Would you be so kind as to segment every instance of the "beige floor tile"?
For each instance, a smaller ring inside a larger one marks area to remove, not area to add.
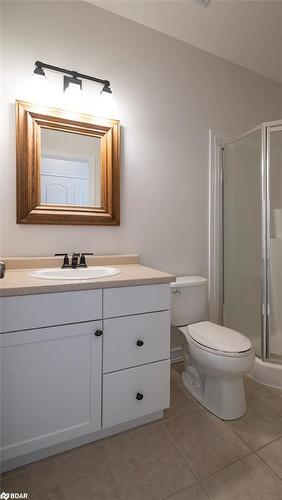
[[[281,500],[282,496],[282,481],[254,454],[253,454],[236,462],[205,479],[202,483],[202,485],[211,500]]]
[[[277,389],[266,386],[257,382],[253,379],[247,376],[245,379],[245,384],[247,396],[247,399],[252,399],[256,397],[262,401],[271,408],[282,416],[282,389]]]
[[[282,435],[282,418],[270,408],[258,399],[254,399],[248,402],[248,409],[246,414],[241,418],[228,423],[227,425],[231,427],[234,431],[239,436],[254,450],[267,444],[276,439]]]
[[[76,498],[83,500],[118,500],[118,496],[112,473],[107,459],[103,447],[99,446],[85,446],[77,449],[70,453],[59,456],[53,461],[38,462],[29,466],[25,471],[18,474],[7,476],[3,482],[2,489],[8,492],[15,491],[29,493],[29,500],[70,500]]]
[[[199,409],[186,414],[164,422],[164,425],[174,440],[178,448],[186,458],[195,474],[200,478],[219,469],[248,454],[250,450],[225,424],[218,419],[207,412]]]
[[[164,413],[164,418],[169,418],[184,414],[198,407],[199,406],[195,400],[188,393],[184,388],[182,383],[181,376],[182,371],[180,373],[172,369],[171,386],[171,397],[170,408],[166,409]]]
[[[120,496],[122,500],[152,500],[165,498],[177,491],[190,485],[195,482],[195,478],[184,459],[172,443],[162,425],[158,423],[149,425],[118,436],[109,441],[104,444],[105,449],[113,471]]]
[[[280,438],[280,439],[272,443],[261,449],[257,452],[260,457],[267,463],[272,470],[282,478],[282,438]]]
[[[2,476],[1,481],[1,485],[0,490],[9,493],[13,492],[22,493],[28,493],[29,497],[33,500],[33,498],[35,499],[38,492],[32,484],[31,486],[30,477],[26,472],[20,472],[15,474],[6,474]]]
[[[199,483],[197,483],[176,494],[169,497],[167,500],[209,500],[208,497],[202,488]]]

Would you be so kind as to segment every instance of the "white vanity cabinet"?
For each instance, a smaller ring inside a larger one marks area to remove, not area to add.
[[[1,298],[1,444],[2,460],[12,463],[20,457],[29,456],[23,463],[33,460],[32,454],[47,449],[45,456],[52,454],[52,447],[86,436],[91,441],[120,430],[119,425],[136,420],[136,425],[142,422],[142,417],[160,414],[169,404],[169,389],[170,367],[169,357],[170,335],[170,289],[169,284],[90,290],[7,297]]]
[[[98,336],[102,329],[102,290],[91,290],[79,292],[55,293],[25,296],[7,297],[1,298],[1,449],[2,460],[10,460],[98,430],[101,428],[101,390],[102,336]]]

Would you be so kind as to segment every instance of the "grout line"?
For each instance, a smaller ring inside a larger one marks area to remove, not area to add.
[[[275,409],[263,400],[258,397],[259,400],[266,406],[271,410],[282,419],[282,414],[280,413]]]
[[[221,420],[206,409],[201,405],[192,397],[193,399],[197,403],[197,407],[194,408],[182,414],[178,415],[165,419],[161,422],[172,442],[176,448],[183,457],[185,461],[196,477],[198,481],[200,481],[209,476],[215,473],[244,458],[250,455],[254,452],[246,442],[239,436],[233,430],[230,425],[226,424],[226,421]],[[165,426],[166,422],[169,422],[174,419],[197,411],[206,414],[210,415],[214,418],[220,423],[230,432],[246,446],[250,450],[247,454],[239,458],[234,460],[228,464],[219,468],[218,470],[208,474],[200,479],[186,458],[178,447],[176,443],[171,435]],[[184,387],[181,385],[182,389],[185,391]]]
[[[282,482],[282,477],[277,474],[265,460],[259,455],[255,452],[255,454],[264,464],[271,472],[275,474],[275,476],[281,480]]]
[[[196,408],[192,408],[189,410],[184,411],[176,415],[171,416],[169,417],[165,417],[163,418],[161,423],[164,423],[169,422],[176,418],[181,417],[185,415],[189,414],[196,411],[201,411],[201,408],[195,407]]]
[[[244,455],[238,458],[233,460],[227,464],[221,467],[215,471],[211,472],[200,478],[198,476],[188,461],[176,444],[173,438],[165,426],[165,422],[161,422],[174,445],[183,457],[196,477],[198,482],[199,481],[203,481],[208,477],[228,467],[234,463],[235,463],[255,453],[255,450],[250,449],[250,448],[247,444],[247,448],[248,447],[250,451]],[[244,441],[242,442],[246,445]],[[175,418],[177,417],[172,417]]]
[[[270,409],[275,413],[282,418],[282,414],[277,410],[272,407],[270,403],[266,402],[265,402],[264,398],[260,395],[259,391],[261,390],[260,385],[267,391],[271,391],[272,390],[276,391],[277,390],[281,392],[281,396],[282,394],[282,390],[266,386],[266,385],[256,382],[257,385],[258,383],[258,387],[254,390],[250,390],[247,392],[252,393],[252,397],[253,397],[258,400]],[[246,386],[244,386],[245,388],[246,397],[248,400],[247,396],[247,393]]]
[[[198,485],[203,493],[206,495],[207,499],[211,500],[211,498],[204,489],[202,485],[201,486],[200,481],[198,481],[196,482],[191,484],[191,485],[176,491],[167,497],[164,497],[160,500],[168,500],[174,497],[174,495],[175,495],[190,489],[191,488],[196,485]],[[189,497],[187,497],[187,500],[188,500]],[[189,491],[188,492],[189,494]]]
[[[169,422],[178,417],[182,417],[186,415],[190,415],[193,412],[199,410],[196,408],[192,408],[192,409],[181,412],[179,414],[168,417],[163,416],[163,422],[165,423]]]
[[[227,468],[234,464],[243,460],[255,453],[252,449],[250,452],[243,456],[234,460],[228,464],[225,465],[221,467],[215,471],[209,473],[200,479],[200,482],[204,481],[210,477]]]
[[[256,398],[268,408],[271,410],[277,415],[281,418],[282,418],[282,414],[280,413],[275,409],[268,403],[263,400],[265,399],[262,399],[260,395],[258,395],[254,394],[255,399]]]
[[[254,450],[255,452],[259,451],[263,449],[269,445],[281,439],[282,439],[282,434],[273,440],[261,446],[255,450]]]
[[[169,439],[173,445],[177,450],[190,470],[194,476],[195,478],[195,482],[198,482],[199,480],[199,479],[196,473],[192,467],[191,466],[187,459],[180,449],[178,447],[175,441],[169,432],[166,428],[163,422],[161,422],[161,424],[167,435]]]
[[[229,430],[231,430],[235,436],[241,440],[252,452],[255,452],[274,442],[282,437],[282,432],[278,436],[271,440],[267,443],[255,448],[256,449],[251,448],[251,447],[247,441],[242,436],[237,433],[238,432],[236,428],[233,429],[231,424],[226,424]]]

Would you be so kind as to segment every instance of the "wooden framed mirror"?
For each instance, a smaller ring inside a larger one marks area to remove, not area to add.
[[[118,225],[120,224],[120,207],[119,203],[120,179],[120,121],[97,118],[90,115],[74,113],[64,110],[36,105],[16,100],[17,174],[17,223],[26,224]]]

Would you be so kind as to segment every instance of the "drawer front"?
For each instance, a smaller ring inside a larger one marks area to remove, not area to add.
[[[130,420],[167,408],[170,402],[170,362],[168,360],[158,362],[113,373],[103,375],[103,428],[111,427]]]
[[[105,373],[136,366],[160,360],[168,359],[170,355],[170,311],[163,311],[154,313],[119,318],[107,319],[104,322],[103,349],[103,372]]]
[[[108,318],[157,311],[166,310],[170,309],[170,302],[171,298],[170,293],[170,284],[165,284],[163,285],[149,285],[125,287],[103,290],[103,296],[104,318]]]
[[[102,290],[88,290],[84,291],[55,293],[9,297],[5,297],[1,299],[1,332],[17,331],[42,327],[71,323],[96,320],[102,318]]]

